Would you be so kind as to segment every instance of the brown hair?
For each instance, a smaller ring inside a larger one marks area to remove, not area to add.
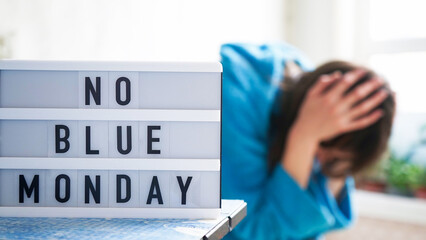
[[[353,157],[349,171],[336,171],[332,169],[340,159],[335,159],[322,166],[322,171],[329,176],[344,176],[350,173],[355,173],[376,161],[387,147],[387,142],[391,132],[391,128],[395,109],[395,101],[388,84],[386,84],[355,104],[355,106],[375,94],[379,90],[384,89],[389,92],[389,96],[378,106],[373,111],[380,108],[383,112],[383,117],[369,127],[363,129],[342,134],[330,140],[319,143],[323,148],[337,148],[341,150],[351,152]],[[339,70],[342,74],[361,67],[342,61],[333,61],[322,65],[314,71],[303,73],[298,80],[286,78],[283,87],[283,91],[280,97],[280,110],[278,114],[272,114],[271,119],[270,131],[271,141],[269,155],[269,164],[270,170],[280,162],[285,149],[287,135],[296,118],[303,100],[308,90],[314,85],[321,75],[330,74]],[[346,91],[345,95],[349,93],[358,86],[377,74],[367,68],[367,74]]]

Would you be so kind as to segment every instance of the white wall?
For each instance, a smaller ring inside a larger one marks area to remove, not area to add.
[[[317,64],[333,59],[341,59],[352,60],[355,56],[355,33],[356,27],[354,17],[356,13],[354,0],[287,0],[287,4],[286,13],[287,17],[286,40],[292,44],[298,47],[302,50]]]
[[[12,58],[25,59],[83,59],[106,60],[148,60],[152,61],[163,60],[168,61],[183,60],[190,61],[217,60],[220,43],[232,41],[258,42],[283,40],[284,36],[284,1],[278,0],[168,0],[97,0],[76,0],[70,1],[48,0],[0,0],[0,35],[7,36]]]

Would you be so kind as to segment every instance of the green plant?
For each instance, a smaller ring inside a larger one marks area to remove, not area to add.
[[[424,167],[421,172],[420,176],[419,176],[417,181],[415,185],[415,188],[426,188],[426,167]]]
[[[388,165],[386,169],[387,180],[389,184],[399,190],[405,191],[409,190],[413,190],[419,187],[423,177],[424,173],[423,168],[415,164],[410,163],[404,159],[397,158],[392,154],[389,160]]]

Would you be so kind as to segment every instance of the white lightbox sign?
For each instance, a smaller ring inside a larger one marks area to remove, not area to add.
[[[220,212],[221,144],[221,102],[222,66],[218,63],[169,63],[26,61],[0,60],[0,217],[91,217],[162,218],[216,218]]]

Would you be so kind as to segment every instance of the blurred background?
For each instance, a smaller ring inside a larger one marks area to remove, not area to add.
[[[426,111],[426,76],[422,73],[426,66],[426,1],[422,0],[182,0],[72,0],[0,0],[0,58],[67,60],[126,60],[155,61],[218,61],[220,45],[227,42],[252,42],[256,43],[286,41],[300,48],[315,64],[334,59],[349,60],[372,67],[390,82],[397,95],[398,109],[389,149],[380,163],[356,177],[358,190],[355,198],[360,218],[352,229],[327,235],[327,239],[358,239],[364,237],[368,239],[426,239]]]

